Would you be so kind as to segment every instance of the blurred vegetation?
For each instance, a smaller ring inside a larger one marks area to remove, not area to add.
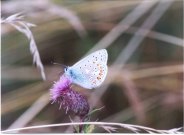
[[[69,118],[62,109],[60,111],[58,104],[50,104],[48,92],[52,85],[59,77],[64,70],[58,65],[53,65],[52,62],[60,63],[71,66],[85,55],[91,49],[97,46],[100,40],[105,36],[134,10],[143,1],[139,0],[130,1],[126,0],[122,1],[91,1],[83,0],[75,1],[43,0],[24,1],[18,0],[7,0],[1,2],[2,6],[1,11],[3,19],[16,13],[21,12],[26,16],[25,20],[38,26],[31,28],[40,54],[41,59],[45,69],[47,80],[43,81],[39,70],[33,64],[33,59],[29,49],[29,42],[24,35],[8,24],[2,24],[1,37],[1,114],[2,130],[27,126],[70,122]],[[107,78],[102,86],[94,90],[86,90],[78,86],[74,86],[75,90],[79,91],[88,98],[90,103],[95,108],[106,106],[102,110],[93,114],[91,121],[105,121],[137,124],[159,129],[166,129],[175,128],[183,126],[183,0],[175,0],[161,17],[132,54],[126,63],[113,64],[135,35],[134,34],[151,14],[158,4],[156,3],[125,31],[121,33],[119,37],[106,48],[108,52],[109,56],[108,64],[109,70]],[[46,133],[71,132],[72,128],[59,127],[45,129],[27,130],[22,132],[36,133],[34,132]],[[150,37],[152,31],[171,36],[179,44],[175,44],[168,39],[166,43],[163,35],[158,38]],[[93,132],[105,132],[101,129],[97,129]],[[97,93],[105,89],[100,97]],[[123,68],[120,69],[116,66],[124,64]],[[71,113],[72,118],[78,121]],[[28,110],[33,112],[25,114]],[[99,101],[95,104],[92,102]],[[30,110],[31,106],[34,109]],[[110,80],[114,77],[116,79]],[[107,89],[104,88],[108,85]],[[126,130],[121,132],[127,132]]]

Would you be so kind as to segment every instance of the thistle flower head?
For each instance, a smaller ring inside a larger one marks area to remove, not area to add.
[[[77,115],[81,117],[82,117],[88,114],[89,110],[89,105],[85,97],[79,93],[70,88],[72,81],[66,76],[64,75],[60,77],[60,78],[53,86],[50,90],[51,96],[51,100],[53,100],[53,102],[58,102],[60,105],[66,112],[71,111],[75,113]]]

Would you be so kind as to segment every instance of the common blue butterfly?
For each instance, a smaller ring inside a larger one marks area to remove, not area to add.
[[[100,86],[105,79],[108,71],[107,62],[108,58],[108,54],[106,50],[107,49],[101,49],[89,55],[82,59],[72,66],[70,67],[66,67],[64,73],[72,82],[73,83],[81,86],[88,89],[96,88],[96,87]]]

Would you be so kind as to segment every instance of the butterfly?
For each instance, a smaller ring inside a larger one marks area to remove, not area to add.
[[[73,83],[78,85],[87,89],[92,89],[97,87],[101,85],[105,79],[108,71],[107,62],[108,58],[108,54],[105,48],[100,50],[96,51],[77,62],[77,63],[70,67],[66,67],[64,70],[64,75],[68,77],[72,82]]]

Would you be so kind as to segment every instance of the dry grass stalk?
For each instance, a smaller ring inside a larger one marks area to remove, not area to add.
[[[75,123],[70,123],[54,124],[47,125],[33,126],[27,127],[14,129],[6,130],[2,131],[2,133],[8,133],[14,131],[18,131],[30,129],[46,128],[50,127],[65,126],[83,125],[93,125],[98,126],[103,128],[107,131],[110,132],[117,131],[117,128],[122,128],[126,129],[135,133],[140,133],[144,131],[145,132],[149,133],[153,133],[170,134],[180,134],[184,132],[180,131],[181,129],[182,131],[182,127],[178,128],[176,128],[168,130],[158,130],[153,128],[137,125],[128,124],[118,123],[102,122],[77,122]]]
[[[28,39],[30,43],[29,42],[31,54],[33,55],[33,64],[34,62],[39,69],[40,69],[43,80],[46,80],[46,78],[43,65],[41,61],[40,55],[34,38],[32,33],[30,29],[31,27],[35,27],[36,25],[33,24],[25,21],[24,20],[23,21],[24,17],[21,13],[17,13],[17,14],[12,15],[8,17],[5,19],[1,19],[1,22],[2,24],[5,23],[12,25],[14,27],[19,31],[25,35]]]

